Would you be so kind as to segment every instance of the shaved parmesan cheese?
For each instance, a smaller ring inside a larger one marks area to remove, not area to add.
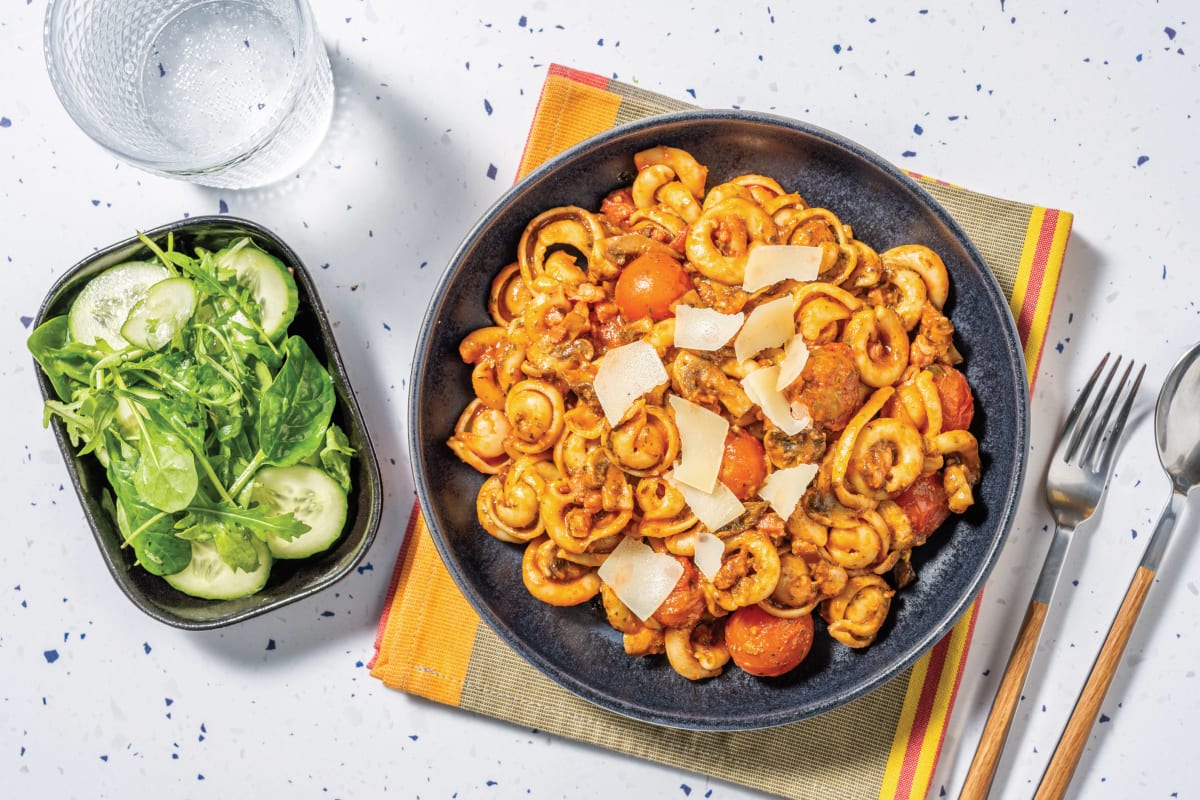
[[[749,251],[744,276],[743,289],[749,292],[754,292],[785,280],[812,281],[817,280],[822,259],[822,248],[803,245],[764,245],[760,244]]]
[[[722,564],[724,551],[724,542],[714,534],[705,531],[696,534],[695,539],[693,560],[699,570],[708,580],[713,581]]]
[[[779,365],[780,370],[776,388],[781,391],[795,381],[799,376],[808,360],[809,350],[801,335],[794,335],[785,345],[785,357]]]
[[[739,362],[747,360],[766,348],[780,346],[793,337],[797,329],[793,316],[793,302],[790,294],[758,306],[750,314],[737,337],[734,344],[736,358]]]
[[[791,516],[805,491],[818,471],[818,466],[814,464],[803,464],[793,467],[776,470],[769,475],[758,494],[770,504],[773,510],[786,520]]]
[[[618,424],[635,400],[666,382],[669,377],[654,347],[647,342],[639,340],[607,351],[600,361],[593,384],[594,390],[609,423],[614,426]]]
[[[711,531],[716,530],[740,516],[745,509],[742,503],[724,483],[717,481],[712,492],[704,492],[676,479],[672,473],[668,472],[665,477],[668,482],[682,493],[686,502],[698,519]]]
[[[650,546],[626,536],[605,560],[598,570],[599,577],[612,588],[623,603],[643,621],[648,620],[674,588],[683,573],[683,567],[672,555],[656,553]]]
[[[794,435],[801,432],[811,424],[811,419],[798,419],[794,417],[789,403],[777,386],[779,382],[780,367],[774,366],[757,369],[741,380],[742,386],[750,400],[760,407],[764,415],[769,421],[788,435]]]
[[[745,317],[744,313],[725,314],[712,309],[680,305],[675,307],[675,326],[674,343],[675,347],[707,351],[717,350],[729,342],[741,327]]]
[[[675,477],[680,481],[705,492],[711,492],[715,486],[722,459],[725,439],[730,425],[725,418],[681,397],[670,395],[668,400],[675,413],[675,421],[680,437],[681,458],[674,470]]]

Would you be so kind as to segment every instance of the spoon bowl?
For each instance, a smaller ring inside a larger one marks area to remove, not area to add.
[[[1186,495],[1191,488],[1200,484],[1200,343],[1197,343],[1177,361],[1160,390],[1155,416],[1155,434],[1161,463],[1172,483],[1172,491]]]

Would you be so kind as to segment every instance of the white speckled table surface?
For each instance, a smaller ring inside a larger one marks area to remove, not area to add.
[[[41,38],[45,2],[7,2],[0,21],[0,294],[0,449],[8,524],[0,567],[0,794],[16,797],[580,797],[589,796],[747,798],[755,793],[695,773],[670,769],[447,708],[385,688],[365,668],[414,493],[406,450],[407,381],[420,313],[458,239],[512,181],[547,65],[556,61],[706,107],[738,107],[784,114],[843,133],[901,167],[997,196],[1069,210],[1076,215],[1032,405],[1031,464],[1016,525],[986,589],[929,797],[957,796],[1049,540],[1050,518],[1040,491],[1050,441],[1074,392],[1107,349],[1147,362],[1147,378],[1100,517],[1071,549],[993,797],[1030,797],[1169,492],[1151,437],[1154,394],[1172,363],[1200,334],[1200,279],[1188,235],[1199,217],[1200,43],[1192,35],[1196,7],[1185,0],[1085,3],[958,2],[830,4],[694,3],[652,11],[643,3],[460,2],[415,6],[365,0],[314,0],[338,88],[334,125],[318,153],[294,180],[256,191],[215,190],[153,177],[121,164],[82,135],[59,106],[44,71]],[[62,271],[98,247],[183,216],[225,212],[260,221],[286,239],[314,272],[382,463],[386,494],[382,532],[355,573],[315,597],[219,632],[188,633],[159,624],[132,607],[103,568],[51,433],[41,427],[41,403],[25,341],[42,297]],[[1196,667],[1200,649],[1200,549],[1192,542],[1200,519],[1194,501],[1183,516],[1076,775],[1071,795],[1090,798],[1188,798],[1200,792],[1192,757],[1200,725]]]

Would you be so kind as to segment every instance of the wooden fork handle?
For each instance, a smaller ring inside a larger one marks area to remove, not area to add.
[[[1100,711],[1101,705],[1118,667],[1121,658],[1156,574],[1154,570],[1139,565],[1116,616],[1043,777],[1034,800],[1055,800],[1064,796]]]
[[[1004,673],[961,792],[960,800],[983,800],[987,797],[1020,698],[1023,685],[1029,672],[1048,610],[1048,603],[1033,599],[1029,605]]]

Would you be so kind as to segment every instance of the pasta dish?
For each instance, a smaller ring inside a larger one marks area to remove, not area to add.
[[[798,191],[765,175],[745,174],[709,187],[707,168],[682,149],[660,145],[633,155],[637,175],[593,210],[569,205],[548,209],[527,223],[513,260],[495,275],[487,305],[492,323],[465,336],[459,354],[470,367],[474,398],[462,412],[448,445],[462,460],[486,476],[475,500],[478,522],[492,537],[523,548],[520,579],[535,598],[558,607],[596,602],[632,657],[663,654],[677,673],[691,680],[712,679],[732,664],[756,676],[783,675],[804,661],[818,629],[848,648],[869,647],[887,621],[894,594],[916,578],[911,556],[948,518],[972,506],[981,463],[971,424],[975,405],[945,308],[950,287],[946,266],[936,252],[916,242],[877,252],[829,209],[810,206]]]

